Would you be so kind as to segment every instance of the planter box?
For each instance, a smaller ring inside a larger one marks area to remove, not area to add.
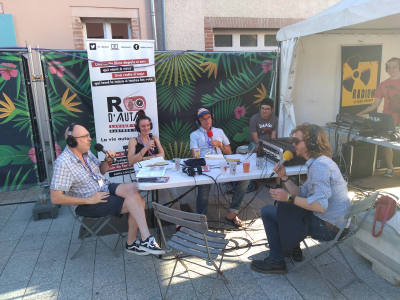
[[[373,221],[374,221],[375,210],[373,210],[357,234],[353,238],[353,246],[355,251],[367,259],[372,262],[372,270],[386,280],[394,285],[400,285],[400,235],[389,225],[385,224],[382,234],[378,237],[373,237],[372,232]],[[365,214],[365,212],[357,216],[353,222],[357,225]],[[378,221],[376,223],[376,232],[379,232],[382,223]]]

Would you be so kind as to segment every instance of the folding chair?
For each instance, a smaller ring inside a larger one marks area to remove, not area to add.
[[[320,256],[332,248],[336,247],[348,266],[355,277],[354,279],[340,289],[339,291],[345,288],[357,279],[360,283],[362,281],[356,274],[354,270],[347,260],[339,246],[339,244],[350,237],[355,235],[359,230],[369,215],[374,204],[380,192],[375,192],[374,194],[360,201],[355,203],[350,206],[349,210],[344,217],[344,221],[340,227],[340,229],[333,240],[326,242],[323,248],[313,255],[304,239],[303,242],[306,248],[309,257],[304,261],[298,264],[292,269],[293,271],[303,266],[312,260],[314,261],[318,271],[324,279],[326,283],[329,287],[334,297],[336,298],[336,294],[333,290],[328,281],[326,277],[323,273],[315,258]],[[355,229],[350,226],[348,234],[340,239],[341,235],[352,218],[365,210],[368,210],[364,216],[361,221]]]
[[[178,261],[183,265],[189,274],[189,269],[184,261],[198,265],[217,272],[211,298],[212,299],[214,294],[219,275],[228,283],[229,282],[221,270],[221,267],[226,247],[229,241],[225,238],[225,234],[215,233],[208,230],[207,220],[205,215],[190,213],[168,208],[153,202],[154,213],[157,219],[164,243],[167,252],[173,254],[176,259],[172,274],[171,275],[168,286],[163,299],[165,300],[175,272]],[[171,223],[183,226],[167,243],[162,226],[161,219]],[[206,260],[211,263],[214,269],[191,262],[186,260],[181,257],[181,253],[186,253]],[[216,259],[221,254],[221,258],[218,267]],[[191,271],[201,275],[201,274],[192,270]]]
[[[77,251],[72,255],[71,260],[75,258],[80,251],[82,250],[86,240],[90,234],[94,237],[104,245],[117,257],[120,257],[115,251],[119,241],[119,239],[125,236],[117,230],[114,226],[109,223],[111,216],[107,216],[98,218],[86,217],[76,215],[73,206],[68,205],[69,212],[76,221],[88,231],[82,236],[82,243]],[[100,230],[106,226],[106,225],[113,229],[119,236],[116,244],[113,250],[103,239],[102,239],[97,235]],[[87,226],[84,222],[85,218],[87,220],[98,220],[92,227]]]

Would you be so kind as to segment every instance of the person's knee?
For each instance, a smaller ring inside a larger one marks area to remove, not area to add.
[[[271,215],[275,215],[276,211],[276,206],[272,205],[265,205],[261,210],[261,215],[263,219],[269,219],[273,216]]]

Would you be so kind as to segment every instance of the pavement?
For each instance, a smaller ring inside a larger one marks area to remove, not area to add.
[[[104,240],[110,245],[117,245],[118,259],[102,245],[95,240],[90,240],[75,260],[69,259],[82,242],[78,238],[79,228],[64,205],[60,207],[58,218],[33,221],[32,210],[34,204],[29,202],[37,199],[42,189],[0,192],[0,299],[162,299],[174,265],[171,255],[166,255],[161,259],[155,256],[138,256],[125,252],[123,246],[125,241],[119,240],[117,235],[103,236]],[[217,283],[214,299],[329,299],[333,298],[328,287],[312,263],[296,271],[291,271],[294,265],[291,261],[287,260],[289,272],[285,275],[269,275],[258,273],[250,269],[250,262],[255,259],[264,259],[268,254],[268,246],[262,220],[258,219],[245,230],[226,230],[231,241],[229,247],[242,246],[240,250],[231,250],[227,252],[222,267],[224,273],[231,283],[227,284],[222,280]],[[353,251],[351,238],[342,243],[341,248],[363,282],[355,282],[342,289],[353,277],[336,249],[331,250],[317,259],[334,290],[338,290],[337,299],[400,299],[400,286],[394,286],[387,282],[372,271],[370,262]],[[214,280],[200,275],[213,275],[213,271],[190,264],[189,275],[179,263],[167,299],[209,299],[214,285]],[[209,227],[233,229],[223,221],[228,207],[227,202],[220,194],[219,199],[209,199]],[[273,203],[267,188],[263,188],[248,207],[239,216],[249,224],[259,214],[262,206]],[[195,212],[195,195],[193,191],[180,201],[188,203]],[[311,251],[317,251],[322,245],[317,241],[306,239]],[[245,195],[244,203],[248,203],[254,196],[254,191]],[[172,235],[174,227],[164,227],[167,237]],[[192,262],[205,265],[203,260],[188,258]],[[143,192],[143,197],[147,199],[147,194]]]

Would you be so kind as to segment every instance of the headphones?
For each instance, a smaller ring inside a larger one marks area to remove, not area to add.
[[[312,136],[311,137],[307,139],[306,144],[308,150],[313,151],[317,150],[319,146],[319,145],[316,134],[317,134],[317,128],[315,124],[313,127],[312,134]]]
[[[393,57],[385,63],[385,69],[387,73],[388,71],[388,66],[389,62],[393,61],[397,61],[399,65],[399,69],[400,67],[400,58],[394,57]]]
[[[68,136],[66,140],[67,145],[71,148],[75,148],[77,146],[77,142],[76,138],[72,136],[72,133],[74,126],[77,124],[73,123],[69,126],[68,131]]]
[[[211,119],[214,120],[215,117],[213,112],[211,110],[203,108],[199,108],[197,112],[194,119],[195,119],[196,124],[200,127],[201,127],[201,123],[199,119],[198,114],[201,110],[205,110],[209,111],[211,115]]]
[[[149,120],[150,124],[150,130],[154,129],[153,128],[153,124],[151,120],[148,116],[144,115],[145,116],[141,116],[136,119],[135,127],[136,131],[140,133],[139,121],[140,122],[142,120],[147,120],[145,119]]]
[[[186,166],[182,168],[182,172],[188,175],[189,176],[194,177],[196,174],[196,170],[199,175],[202,175],[202,167],[200,166]]]

